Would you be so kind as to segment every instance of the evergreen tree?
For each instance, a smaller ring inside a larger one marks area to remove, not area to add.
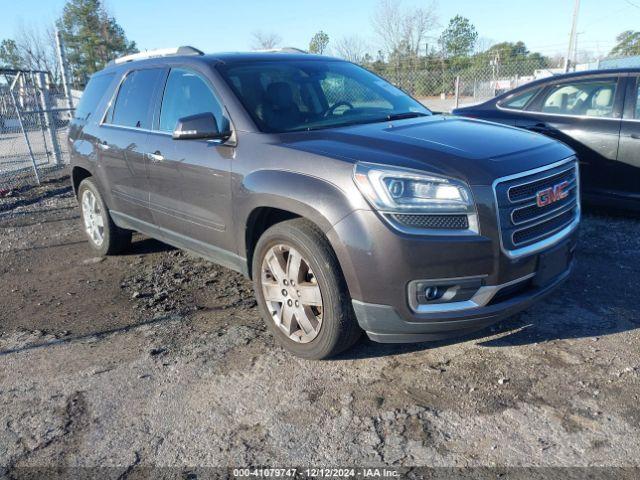
[[[629,30],[619,34],[616,38],[617,43],[610,53],[610,55],[615,57],[640,55],[640,31],[635,31]]]
[[[474,26],[467,18],[457,15],[450,20],[449,24],[440,37],[440,43],[442,47],[445,58],[467,57],[472,53],[478,37],[478,34]]]
[[[310,41],[309,50],[310,53],[319,54],[323,54],[328,46],[329,40],[329,36],[325,32],[321,30],[314,35]]]
[[[4,39],[0,44],[0,66],[5,68],[18,69],[25,68],[25,61],[20,53],[16,42],[12,39]]]
[[[58,21],[58,28],[60,29],[67,52],[67,56],[74,80],[84,85],[91,74],[101,69],[111,60],[120,56],[137,52],[136,43],[128,40],[122,28],[113,17],[109,16],[101,0],[68,0],[64,8],[62,16]]]

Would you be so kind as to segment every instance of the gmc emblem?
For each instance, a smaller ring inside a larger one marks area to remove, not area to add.
[[[546,189],[536,192],[536,202],[538,207],[544,207],[567,197],[570,193],[565,190],[569,184],[567,180]]]

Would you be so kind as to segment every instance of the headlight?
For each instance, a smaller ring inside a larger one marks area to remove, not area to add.
[[[457,214],[474,213],[475,211],[471,193],[466,185],[456,180],[422,174],[408,170],[389,168],[379,165],[364,163],[359,163],[355,165],[354,176],[355,182],[362,193],[375,208],[383,212],[396,213]]]

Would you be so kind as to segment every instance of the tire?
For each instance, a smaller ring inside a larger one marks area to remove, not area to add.
[[[259,307],[268,327],[280,344],[286,349],[299,357],[316,360],[329,358],[351,347],[358,339],[362,332],[355,317],[349,293],[336,256],[321,230],[312,223],[304,219],[295,219],[276,224],[265,231],[257,243],[254,253],[252,265],[254,288]],[[285,301],[294,303],[287,308]],[[297,269],[290,264],[301,265]],[[291,280],[299,284],[293,285]],[[294,261],[299,257],[299,262]]]
[[[80,206],[82,225],[90,247],[98,256],[113,255],[118,254],[130,246],[131,242],[132,232],[129,230],[122,229],[115,225],[112,220],[105,203],[99,191],[94,182],[91,178],[86,178],[80,184],[78,190],[78,201]],[[97,227],[98,231],[97,235],[95,229],[90,227]]]

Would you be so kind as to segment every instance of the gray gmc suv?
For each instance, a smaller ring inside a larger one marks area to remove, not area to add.
[[[72,179],[90,246],[100,255],[116,254],[129,245],[132,231],[138,231],[248,275],[253,280],[259,308],[275,337],[290,351],[305,358],[327,358],[351,346],[363,332],[377,342],[407,342],[431,340],[474,331],[523,309],[553,290],[570,274],[580,213],[577,160],[569,147],[541,135],[472,119],[434,115],[417,101],[379,77],[354,64],[332,58],[287,52],[205,55],[190,46],[120,58],[90,78],[69,133]]]

